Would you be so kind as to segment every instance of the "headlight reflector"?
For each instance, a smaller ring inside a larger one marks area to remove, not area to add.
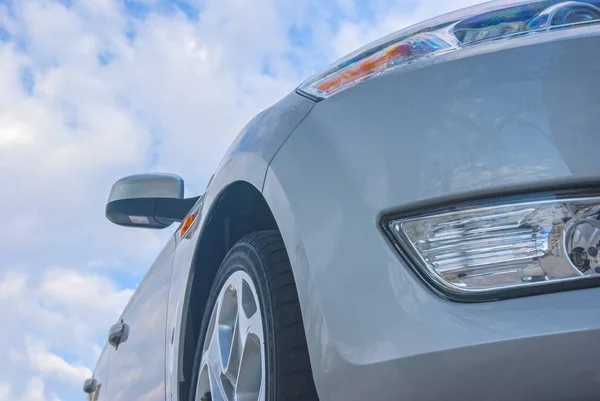
[[[575,198],[560,200],[548,200],[469,208],[453,211],[390,220],[387,224],[390,233],[420,271],[437,287],[443,291],[458,294],[478,294],[541,286],[563,282],[600,277],[600,198]]]
[[[425,23],[394,33],[359,50],[341,59],[333,64],[325,71],[312,76],[297,89],[297,92],[315,100],[325,99],[350,87],[371,78],[450,51],[457,51],[465,47],[494,40],[507,40],[514,37],[596,23],[600,23],[600,0],[563,1],[559,0],[523,1],[516,5],[508,5],[504,2],[490,3],[452,13],[431,21],[429,26]]]

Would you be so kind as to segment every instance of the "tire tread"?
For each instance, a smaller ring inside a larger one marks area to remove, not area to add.
[[[280,234],[277,230],[272,230],[253,233],[246,236],[239,242],[247,242],[255,248],[263,262],[271,297],[276,336],[276,363],[278,367],[277,388],[277,401],[299,401],[318,400],[311,369],[303,322],[298,297],[297,290],[286,249]]]

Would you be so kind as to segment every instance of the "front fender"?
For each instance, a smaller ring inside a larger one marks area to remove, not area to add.
[[[177,385],[185,380],[183,366],[187,316],[194,273],[202,274],[199,266],[195,271],[191,267],[194,263],[198,246],[205,233],[212,211],[218,205],[222,195],[232,183],[246,182],[255,187],[258,191],[262,190],[268,165],[285,141],[312,108],[314,103],[292,92],[273,106],[256,116],[242,131],[233,142],[223,158],[208,187],[206,192],[190,212],[197,215],[196,221],[186,236],[178,241],[171,281],[167,321],[166,366],[167,400],[179,400]]]

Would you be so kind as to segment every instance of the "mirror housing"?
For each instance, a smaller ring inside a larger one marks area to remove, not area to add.
[[[106,205],[105,213],[108,220],[116,224],[124,226],[161,229],[167,227],[173,223],[182,221],[199,198],[199,197],[184,199],[184,181],[180,176],[169,174],[151,173],[153,174],[138,174],[122,178],[113,185]]]

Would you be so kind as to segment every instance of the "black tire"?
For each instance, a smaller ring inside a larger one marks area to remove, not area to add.
[[[312,374],[296,287],[287,253],[281,237],[277,230],[252,233],[239,240],[226,255],[217,273],[208,298],[202,322],[198,345],[196,349],[189,401],[196,401],[195,395],[204,341],[213,308],[217,300],[220,291],[230,275],[239,270],[246,271],[254,283],[263,316],[263,328],[265,340],[265,367],[266,401],[305,401],[318,400]]]

